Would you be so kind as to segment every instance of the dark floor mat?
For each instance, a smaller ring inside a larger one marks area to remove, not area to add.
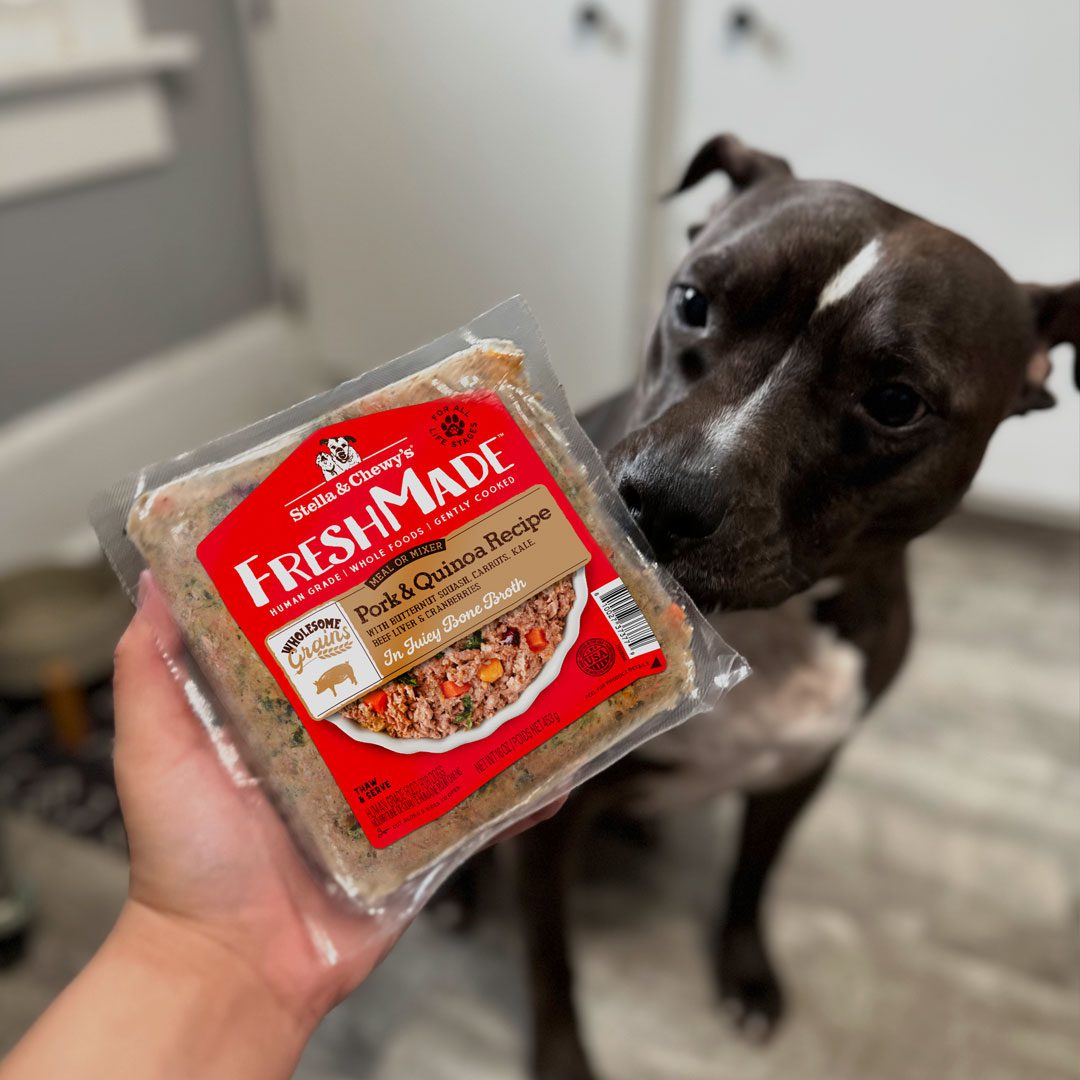
[[[126,841],[114,784],[112,758],[113,734],[113,705],[111,680],[105,680],[87,689],[88,731],[74,750],[64,750],[58,745],[47,706],[40,700],[0,698],[0,808],[17,810],[74,835],[93,838],[126,852]]]

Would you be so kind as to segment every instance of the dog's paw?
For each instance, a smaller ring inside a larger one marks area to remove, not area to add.
[[[723,1009],[739,1032],[751,1042],[764,1043],[771,1038],[783,1020],[785,1007],[783,987],[775,974],[759,932],[753,927],[727,928],[722,932],[716,957],[718,986]]]
[[[541,1040],[535,1048],[530,1073],[532,1080],[598,1080],[592,1069],[582,1044],[575,1034],[568,1033],[554,1038],[549,1037]]]

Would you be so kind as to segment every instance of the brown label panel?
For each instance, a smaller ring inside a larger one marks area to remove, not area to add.
[[[384,566],[363,585],[336,599],[384,681],[404,672],[499,617],[589,561],[590,554],[546,487],[538,484],[440,540],[421,543],[394,559],[389,576]]]

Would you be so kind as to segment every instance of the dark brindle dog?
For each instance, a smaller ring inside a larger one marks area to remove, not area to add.
[[[592,1076],[576,1021],[564,917],[565,867],[584,817],[612,804],[642,809],[738,789],[747,792],[737,857],[712,947],[722,998],[741,1029],[764,1038],[781,1018],[784,999],[764,941],[760,906],[769,874],[796,819],[823,781],[842,739],[898,674],[911,633],[905,545],[948,515],[968,488],[997,424],[1012,415],[1050,406],[1048,348],[1080,339],[1080,282],[1057,288],[1018,285],[985,253],[965,239],[844,183],[797,180],[785,162],[721,135],[701,147],[678,187],[681,192],[716,170],[728,174],[733,190],[693,235],[650,343],[645,370],[636,389],[586,419],[603,448],[619,490],[656,552],[701,606],[750,661],[756,674],[727,697],[719,717],[701,717],[647,745],[578,792],[558,816],[520,838],[520,885],[532,972],[535,1075],[546,1080],[582,1080]]]

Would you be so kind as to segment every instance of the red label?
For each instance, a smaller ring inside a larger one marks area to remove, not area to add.
[[[386,846],[454,806],[496,774],[637,677],[664,670],[665,658],[642,612],[523,433],[494,393],[479,391],[342,422],[313,433],[199,545],[198,555],[229,610],[294,707],[373,845]]]

